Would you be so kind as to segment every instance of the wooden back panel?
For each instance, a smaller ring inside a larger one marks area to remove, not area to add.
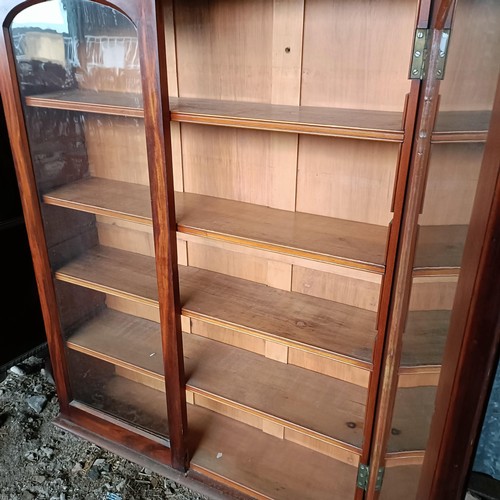
[[[305,7],[301,105],[397,111],[403,111],[405,96],[409,91],[408,64],[412,48],[417,2],[411,0],[395,1],[387,0],[369,2],[362,0],[339,1],[317,0],[307,0]]]

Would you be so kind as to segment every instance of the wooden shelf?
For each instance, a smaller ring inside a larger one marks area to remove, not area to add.
[[[451,311],[443,310],[437,310],[435,311],[410,311],[407,319],[406,328],[403,338],[403,346],[401,367],[436,366],[441,365],[451,315]]]
[[[143,117],[144,115],[142,104],[142,94],[136,94],[105,91],[97,91],[77,89],[29,96],[26,97],[26,103],[28,106],[45,108],[103,114],[131,117]]]
[[[293,498],[316,500],[318,498],[354,498],[357,468],[346,464],[286,440],[274,437],[250,426],[200,407],[188,405],[188,442],[191,458],[191,469],[202,472],[239,490],[260,498],[264,495],[271,498],[287,500]],[[98,404],[103,411],[113,411],[112,403],[125,400],[158,421],[164,420],[165,410],[165,396],[163,392],[119,376],[111,376],[103,390],[105,396]]]
[[[387,227],[302,213],[297,213],[207,196],[184,193],[176,193],[176,215],[180,232],[222,240],[263,249],[337,264],[382,273],[384,269]]]
[[[367,396],[366,389],[300,368],[274,361],[252,353],[194,335],[185,334],[183,340],[185,360],[186,380],[188,390],[212,399],[230,409],[236,409],[314,437],[325,438],[332,443],[338,441],[359,447],[362,443],[364,414]],[[140,374],[148,375],[162,382],[163,378],[163,368],[160,326],[156,323],[112,310],[104,310],[70,336],[67,343],[70,348]],[[350,428],[347,423],[355,422],[355,428]]]
[[[143,224],[152,225],[152,216],[150,190],[148,186],[99,178],[92,177],[65,185],[43,195],[43,201],[47,204],[100,215],[108,216]]]
[[[447,111],[438,113],[432,137],[433,142],[447,143],[458,142],[485,142],[487,135],[492,111],[486,110],[480,111]]]
[[[448,226],[421,226],[419,229],[414,267],[414,276],[434,276],[457,275],[459,274],[466,236],[468,231],[468,225],[450,225]]]
[[[376,313],[294,292],[283,291],[245,280],[195,268],[179,266],[182,310],[183,315],[265,338],[275,339],[286,345],[297,346],[354,365],[370,368],[373,345],[376,334]],[[98,245],[56,272],[57,279],[157,307],[158,301],[154,258]]]
[[[387,464],[384,474],[384,480],[380,495],[380,500],[400,500],[403,498],[414,499],[417,497],[417,493],[421,471],[421,465],[409,464],[411,465],[390,466]]]
[[[403,141],[404,133],[402,129],[403,117],[402,113],[366,110],[300,106],[276,105],[261,103],[185,98],[170,98],[171,117],[173,121],[213,125],[246,128],[320,135],[401,142]]]
[[[271,436],[249,426],[199,407],[188,405],[188,419],[190,447],[192,451],[191,468],[228,483],[254,497],[260,493],[268,498],[287,500],[292,498],[315,500],[319,498],[354,498],[357,468],[341,462],[288,441]]]
[[[296,213],[257,205],[190,193],[176,193],[176,214],[179,232],[287,254],[381,273],[384,271],[385,249],[387,234],[387,227],[302,213]],[[145,186],[99,178],[89,178],[59,188],[42,196],[45,203],[101,215],[106,215],[144,224],[151,224],[151,209],[149,189]]]
[[[393,417],[391,434],[389,439],[388,448],[389,453],[413,451],[426,449],[428,436],[431,422],[434,411],[436,393],[437,387],[424,387],[398,388],[395,404]]]
[[[286,132],[399,142],[403,141],[404,133],[402,129],[403,113],[352,109],[276,105],[261,103],[170,97],[171,121]],[[97,92],[77,89],[73,90],[28,96],[25,103],[29,106],[132,117],[143,117],[142,95],[111,92]]]

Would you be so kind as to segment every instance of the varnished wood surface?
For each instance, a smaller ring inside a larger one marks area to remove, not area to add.
[[[436,310],[434,311],[411,311],[409,312],[403,337],[403,344],[402,351],[401,366],[441,365],[443,356],[445,342],[447,336],[451,312],[446,310]]]
[[[402,142],[403,138],[402,123],[402,113],[392,112],[306,106],[296,106],[236,101],[170,97],[171,121],[289,132],[315,134],[321,135]],[[132,117],[143,117],[142,95],[138,94],[78,89],[28,96],[25,102],[29,106]]]
[[[380,500],[399,500],[403,499],[410,500],[415,500],[417,494],[418,482],[420,478],[421,466],[419,465],[400,465],[402,466],[389,467],[385,468],[383,485],[380,494]]]
[[[170,98],[172,120],[175,121],[260,129],[334,136],[384,140],[396,142],[401,142],[403,138],[402,123],[402,113],[353,109],[329,108],[306,106],[295,106],[248,102],[228,101],[221,101],[212,99]]]
[[[81,89],[75,90],[67,90],[36,95],[26,96],[26,104],[29,106],[85,112],[132,117],[144,117],[142,94],[138,94],[104,91],[97,91]]]
[[[438,112],[436,122],[432,136],[432,142],[485,142],[489,123],[491,116],[491,111],[486,110],[480,111],[448,111]]]
[[[421,226],[419,230],[414,263],[414,275],[424,276],[427,275],[455,275],[459,274],[465,240],[468,229],[468,225],[451,225],[449,226]]]
[[[171,121],[309,134],[402,142],[404,133],[402,129],[402,113],[398,112],[304,106],[296,106],[224,100],[170,97]],[[142,95],[138,94],[78,89],[28,96],[25,101],[28,106],[132,117],[143,117]],[[485,142],[491,111],[445,111],[438,113],[436,124],[432,136],[432,142]]]
[[[436,387],[414,387],[410,388],[398,388],[397,390],[391,427],[387,451],[390,452],[425,450],[427,445],[431,421],[434,411],[436,392]]]
[[[271,337],[293,345],[300,345],[333,357],[345,357],[345,361],[362,366],[368,366],[375,336],[375,313],[357,308],[293,292],[287,292],[247,281],[195,268],[181,268],[181,294],[184,314],[190,317],[225,326],[259,336]]]
[[[285,500],[296,498],[316,500],[319,494],[326,498],[353,498],[356,476],[356,468],[343,463],[293,443],[269,435],[251,427],[203,408],[188,405],[188,441],[192,457],[191,467],[248,493],[253,493],[254,497],[260,494]],[[162,406],[165,399],[164,393],[120,377],[112,377],[106,387],[107,401],[119,401],[125,398],[133,398],[129,403],[138,405],[145,412],[160,421],[164,418]]]
[[[287,427],[289,423],[337,440],[360,447],[362,443],[362,434],[364,423],[364,415],[367,393],[366,389],[300,368],[263,358],[257,355],[196,336],[185,336],[186,371],[188,376],[187,385],[205,393],[211,393],[220,398],[232,401],[251,409],[276,418]]]
[[[101,215],[107,215],[145,224],[152,225],[152,217],[149,187],[139,184],[123,182],[101,178],[91,178],[86,179],[62,186],[44,195],[43,200],[46,204],[59,206]]]
[[[357,446],[361,446],[366,389],[300,368],[273,361],[251,353],[194,335],[184,334],[186,381],[188,389],[220,402],[269,419],[276,419],[286,427],[308,431]],[[106,310],[78,329],[68,340],[68,346],[81,352],[137,372],[156,376],[161,382],[163,375],[159,324],[111,310]],[[352,429],[347,424],[352,422],[356,424]]]
[[[177,228],[180,232],[313,259],[379,272],[383,272],[387,227],[302,213],[297,213],[208,196],[186,193],[176,193]],[[81,210],[100,215],[107,215],[145,224],[151,224],[151,210],[149,188],[140,185],[98,178],[89,178],[57,189],[44,195],[45,203]]]
[[[184,193],[176,193],[176,207],[178,230],[181,232],[219,239],[260,248],[377,272],[383,272],[387,227],[303,213],[297,213],[207,196]]]
[[[182,314],[187,316],[266,338],[275,338],[286,344],[298,345],[353,364],[369,367],[375,333],[375,313],[357,308],[297,293],[278,290],[260,284],[199,269],[180,266],[180,275]],[[105,247],[95,247],[55,272],[56,277],[62,280],[147,304],[157,306],[156,274],[153,258]]]
[[[191,467],[242,489],[255,496],[252,492],[257,492],[269,498],[288,500],[294,498],[315,500],[319,498],[353,499],[356,480],[356,468],[307,449],[299,445],[266,434],[246,425],[201,408],[189,405],[188,410],[188,418],[190,433],[189,438],[192,451]]]

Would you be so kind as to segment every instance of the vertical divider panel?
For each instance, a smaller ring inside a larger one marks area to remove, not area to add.
[[[144,1],[139,3],[123,0],[131,10],[135,9],[138,26],[139,46],[142,74],[144,101],[144,111],[151,192],[159,302],[169,425],[172,462],[174,468],[184,471],[187,467],[188,459],[185,438],[187,431],[186,405],[178,275],[173,171],[167,84],[166,52],[164,33],[164,19],[160,3],[153,0]]]

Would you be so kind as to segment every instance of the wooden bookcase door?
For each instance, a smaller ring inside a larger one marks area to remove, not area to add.
[[[169,108],[162,108],[159,61],[164,36],[157,38],[155,2],[116,1],[114,6],[83,0],[2,3],[4,24],[2,44],[2,96],[5,102],[31,244],[63,416],[161,461],[184,469],[186,462],[184,447],[185,415],[183,385],[182,347],[178,340],[180,326],[177,312],[176,253],[170,242],[175,226],[170,216],[168,194],[171,177],[169,137],[161,126]]]
[[[473,304],[472,285],[478,272],[479,258],[485,235],[499,169],[498,158],[485,153],[496,148],[498,123],[491,119],[496,95],[498,112],[498,88],[500,65],[500,9],[497,3],[485,0],[436,3],[433,23],[434,31],[415,142],[402,234],[400,255],[396,275],[386,351],[393,355],[385,356],[374,451],[371,462],[374,468],[385,467],[384,480],[380,493],[380,499],[419,498],[455,498],[454,486],[449,488],[437,478],[431,495],[430,485],[441,443],[440,428],[455,417],[447,414],[448,392],[459,366],[458,353],[467,333],[466,319]],[[417,387],[409,387],[405,381],[419,369],[421,373]],[[438,64],[443,46],[448,49],[445,69]],[[413,336],[425,316],[429,319],[426,329]],[[412,425],[412,435],[405,438],[402,427]],[[368,497],[378,494],[373,482]],[[416,349],[422,352],[420,360],[415,357]],[[455,482],[463,484],[463,478],[457,477]],[[435,431],[429,441],[431,425]],[[474,352],[461,353],[472,357]]]

